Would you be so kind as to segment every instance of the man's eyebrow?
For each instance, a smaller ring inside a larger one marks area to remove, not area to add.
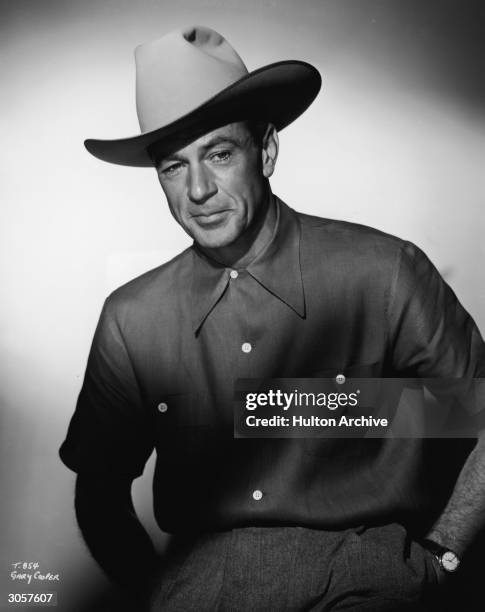
[[[215,136],[199,147],[203,154],[204,153],[213,147],[220,144],[228,144],[237,147],[242,147],[243,145],[240,139],[227,136]],[[174,161],[185,161],[185,157],[183,155],[176,152],[173,152],[162,158],[159,163],[165,162],[166,163]]]
[[[216,135],[203,145],[202,145],[201,149],[205,151],[219,144],[230,144],[234,146],[240,147],[244,146],[241,140],[237,138],[233,138],[229,136],[224,136],[222,135],[218,136]]]
[[[162,157],[157,163],[157,166],[159,166],[163,163],[167,163],[175,161],[184,161],[185,158],[181,155],[179,155],[175,152]]]

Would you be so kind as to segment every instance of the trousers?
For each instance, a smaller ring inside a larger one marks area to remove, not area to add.
[[[384,526],[332,532],[298,527],[249,527],[182,538],[175,537],[165,557],[156,589],[151,598],[150,612],[276,612],[293,611],[324,612],[357,611],[361,612],[423,611],[432,609],[433,593],[439,582],[439,571],[434,556],[409,537],[404,527],[397,523]]]

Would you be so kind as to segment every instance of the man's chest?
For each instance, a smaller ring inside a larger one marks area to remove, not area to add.
[[[361,377],[380,376],[384,367],[386,329],[383,301],[368,292],[364,286],[340,284],[331,279],[313,277],[310,269],[305,278],[305,310],[303,317],[281,299],[260,285],[249,273],[241,272],[236,279],[230,279],[221,295],[209,309],[203,323],[196,333],[192,325],[194,303],[182,294],[171,313],[161,312],[137,327],[137,333],[132,338],[130,352],[143,399],[150,411],[163,403],[172,408],[169,415],[166,410],[165,421],[189,424],[231,424],[235,382],[242,378],[331,378],[343,373],[347,376]]]

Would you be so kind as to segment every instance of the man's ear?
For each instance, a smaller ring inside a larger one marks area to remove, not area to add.
[[[277,131],[273,124],[268,124],[262,143],[262,171],[265,178],[271,177],[274,171],[279,149],[279,141]]]

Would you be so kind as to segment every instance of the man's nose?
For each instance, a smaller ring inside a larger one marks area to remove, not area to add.
[[[201,164],[197,164],[189,169],[188,178],[188,196],[191,201],[197,204],[202,204],[215,194],[217,191],[217,187],[209,170]]]

